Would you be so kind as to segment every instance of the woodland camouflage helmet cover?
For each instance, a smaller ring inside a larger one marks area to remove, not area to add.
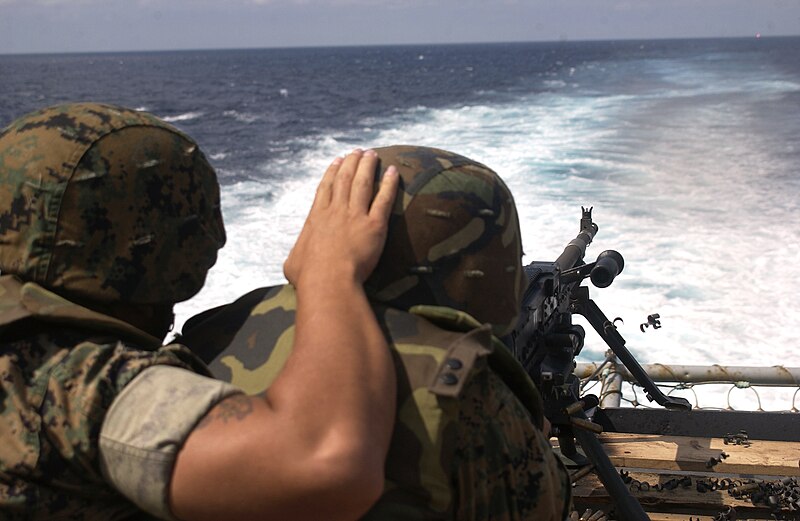
[[[377,268],[367,282],[367,291],[375,299],[403,309],[418,305],[446,306],[466,312],[481,322],[490,323],[496,335],[506,334],[515,325],[525,281],[521,263],[522,251],[518,219],[512,195],[505,184],[495,172],[483,165],[460,155],[433,148],[410,146],[393,146],[376,149],[380,162],[379,172],[392,163],[398,168],[401,180],[399,192],[392,212],[387,242]]]
[[[199,291],[225,240],[216,175],[194,140],[152,115],[120,107],[87,103],[53,106],[21,117],[0,133],[0,271],[31,281],[69,297],[102,302],[118,301],[139,304],[169,304],[187,299]]]

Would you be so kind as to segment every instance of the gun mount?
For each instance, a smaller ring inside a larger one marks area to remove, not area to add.
[[[621,254],[613,250],[605,250],[591,263],[584,263],[585,252],[599,228],[592,220],[592,208],[582,208],[580,231],[554,262],[533,262],[524,268],[529,282],[523,297],[520,319],[511,334],[503,340],[537,385],[543,397],[545,413],[558,437],[561,453],[577,465],[593,463],[603,484],[616,499],[620,516],[624,521],[649,519],[640,504],[632,497],[597,440],[596,434],[603,430],[588,419],[585,412],[597,406],[599,400],[594,395],[580,396],[579,379],[574,375],[575,359],[584,345],[585,333],[583,327],[572,322],[573,314],[583,315],[646,392],[647,398],[666,408],[690,410],[691,404],[683,398],[666,396],[656,385],[625,346],[625,341],[616,328],[589,296],[589,288],[581,284],[588,277],[597,288],[607,288],[624,267],[624,260]],[[576,439],[587,456],[579,454],[575,444]]]

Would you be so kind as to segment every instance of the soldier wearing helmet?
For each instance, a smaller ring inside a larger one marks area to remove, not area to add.
[[[225,240],[216,175],[195,141],[150,114],[110,105],[83,103],[52,107],[23,116],[0,133],[0,466],[0,513],[4,519],[219,519],[223,518],[352,519],[365,512],[381,492],[380,481],[392,427],[395,385],[389,352],[361,285],[378,261],[398,178],[390,167],[372,202],[376,154],[358,151],[334,161],[324,176],[302,234],[285,265],[285,273],[297,290],[297,341],[283,377],[265,394],[250,397],[237,387],[212,379],[206,365],[184,345],[161,345],[171,323],[173,305],[197,293]],[[351,382],[325,402],[327,417],[311,413],[322,391],[343,380]]]
[[[393,146],[376,149],[381,164],[397,165],[402,182],[391,213],[387,242],[377,267],[366,283],[366,290],[396,361],[397,385],[396,423],[387,459],[384,495],[362,519],[511,520],[561,520],[567,516],[571,491],[566,470],[554,454],[544,433],[541,398],[525,372],[498,339],[514,326],[526,281],[521,263],[522,251],[518,219],[512,195],[497,174],[482,164],[448,151],[423,147]],[[215,375],[255,393],[280,375],[292,350],[297,292],[289,285],[256,290],[231,305],[211,310],[190,320],[184,328],[184,342],[210,362]]]

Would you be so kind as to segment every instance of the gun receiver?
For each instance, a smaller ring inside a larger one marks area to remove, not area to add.
[[[524,268],[529,282],[523,297],[520,319],[511,334],[503,340],[537,385],[543,397],[545,413],[557,433],[561,453],[578,464],[587,464],[586,458],[578,454],[575,444],[576,439],[595,468],[602,482],[616,502],[621,520],[628,521],[648,519],[647,515],[622,482],[596,437],[596,425],[589,421],[585,412],[599,404],[595,396],[580,396],[580,382],[573,372],[575,365],[574,359],[584,346],[585,330],[572,322],[573,313],[584,316],[646,392],[648,399],[668,408],[691,409],[689,402],[683,398],[665,396],[624,345],[626,341],[589,296],[589,288],[580,284],[588,277],[596,287],[607,288],[624,267],[624,258],[613,249],[602,252],[595,262],[586,263],[582,260],[599,227],[592,221],[592,208],[582,208],[580,231],[554,262],[533,262]]]
[[[532,378],[543,391],[552,384],[561,386],[573,370],[574,359],[583,347],[585,332],[581,326],[572,323],[572,315],[577,314],[584,316],[644,389],[649,400],[667,408],[690,409],[691,405],[686,399],[664,395],[625,346],[625,341],[616,328],[589,296],[589,288],[580,284],[587,276],[597,288],[607,288],[624,267],[624,258],[615,250],[606,250],[600,254],[595,262],[583,263],[585,252],[598,230],[598,226],[592,222],[592,208],[583,208],[579,234],[570,242],[555,262],[533,262],[524,268],[530,282],[523,296],[521,316],[513,332],[504,340]]]

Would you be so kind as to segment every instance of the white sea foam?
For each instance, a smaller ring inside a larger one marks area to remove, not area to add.
[[[176,122],[180,122],[192,120],[202,117],[204,115],[203,112],[188,112],[177,115],[171,116],[164,116],[160,117],[165,121],[173,123]]]
[[[396,126],[368,133],[375,138],[367,142],[350,142],[328,138],[308,140],[301,155],[262,167],[290,174],[291,181],[275,188],[249,182],[227,187],[223,201],[230,240],[201,295],[179,308],[179,323],[192,313],[236,297],[255,286],[282,282],[281,266],[303,222],[317,183],[329,160],[353,147],[408,143],[448,148],[485,163],[499,172],[514,193],[520,216],[527,261],[553,260],[577,233],[581,206],[592,206],[600,230],[586,258],[591,260],[604,249],[617,249],[625,258],[625,270],[609,289],[591,289],[592,296],[610,318],[623,317],[620,331],[641,363],[661,363],[800,366],[800,351],[793,349],[796,331],[800,330],[800,266],[800,229],[797,225],[798,185],[774,182],[797,170],[789,155],[776,154],[775,141],[787,138],[759,129],[759,113],[746,109],[758,94],[746,80],[737,97],[712,97],[704,104],[695,100],[664,106],[664,95],[575,96],[572,92],[531,95],[515,104],[466,106],[436,110],[419,107],[396,115]],[[607,348],[592,331],[583,354],[587,359],[598,360]],[[661,314],[662,328],[641,333],[639,326],[651,312]],[[795,90],[795,83],[775,79],[769,86],[784,92]],[[732,90],[718,81],[702,88],[709,93]]]
[[[318,180],[333,158],[353,148],[345,146],[330,138],[315,141],[316,147],[310,146],[290,161],[285,159],[261,166],[277,174],[289,172],[294,173],[294,178],[278,186],[269,186],[260,182],[249,181],[225,186],[222,192],[222,205],[227,234],[227,245],[221,250],[217,263],[210,272],[206,284],[200,293],[188,302],[179,304],[176,309],[176,330],[180,329],[184,321],[193,314],[232,300],[257,287],[285,283],[282,266],[298,235],[311,204]]]
[[[248,124],[256,121],[260,119],[258,115],[250,113],[242,113],[235,110],[228,110],[223,112],[223,115],[234,119],[237,121]]]

